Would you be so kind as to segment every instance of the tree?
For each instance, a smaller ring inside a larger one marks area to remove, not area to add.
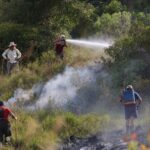
[[[99,34],[103,35],[107,35],[115,37],[120,37],[125,35],[129,32],[131,25],[131,13],[125,11],[123,12],[114,13],[111,15],[112,14],[104,13],[101,17],[100,16],[97,20],[95,24],[96,27]]]
[[[68,35],[73,30],[77,32],[75,33],[78,33],[83,34],[81,33],[87,34],[86,32],[91,28],[93,24],[93,20],[94,8],[91,4],[77,0],[72,1],[60,0],[53,1],[45,0],[0,0],[0,9],[1,7],[0,18],[1,22],[7,22],[7,24],[14,26],[14,24],[29,28],[34,28],[36,31],[36,35],[37,39],[33,38],[34,41],[38,43],[35,51],[34,56],[35,57],[39,56],[43,51],[48,51],[46,50],[50,48],[53,49],[54,43],[53,43],[56,36],[62,34],[62,33]],[[15,28],[11,28],[11,34],[14,30],[15,38],[12,39],[18,43],[17,41],[18,39],[20,43],[24,43],[19,36],[20,34],[26,36],[26,31],[24,34],[22,29],[22,33],[16,34],[16,30]],[[30,38],[26,40],[26,45],[23,44],[24,49],[28,46],[30,42]],[[10,34],[6,34],[8,35],[7,39],[11,39],[12,37]],[[7,26],[8,28],[8,32],[10,29],[7,25],[5,31],[7,31]],[[0,35],[3,37],[6,39],[6,36]],[[21,32],[21,30],[18,31]],[[5,33],[3,34],[6,35]]]
[[[119,12],[124,10],[124,6],[122,5],[120,1],[116,0],[111,0],[111,2],[107,5],[105,7],[104,11],[108,13],[112,14],[116,12]]]

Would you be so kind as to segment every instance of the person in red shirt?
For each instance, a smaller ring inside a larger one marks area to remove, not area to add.
[[[17,120],[17,118],[12,111],[12,110],[5,106],[4,105],[3,101],[0,101],[0,142],[8,142],[9,139],[10,141],[11,133],[11,127],[10,129],[11,125],[10,127],[9,116],[10,116],[16,120]]]
[[[62,35],[55,41],[54,45],[55,43],[55,48],[56,56],[57,56],[61,58],[63,61],[64,55],[64,47],[67,47],[66,40],[65,41],[65,37],[66,36]]]

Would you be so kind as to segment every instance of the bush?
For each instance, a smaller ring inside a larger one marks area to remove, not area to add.
[[[63,138],[66,138],[71,136],[72,135],[79,137],[83,137],[87,136],[91,134],[94,134],[100,131],[101,131],[106,127],[109,120],[108,116],[100,116],[95,114],[91,114],[83,115],[78,116],[69,112],[64,114],[64,122],[65,120],[64,126],[60,132],[60,136]]]
[[[109,35],[109,37],[111,36],[116,37],[118,37],[116,38],[121,37],[127,34],[128,34],[129,31],[131,26],[131,13],[129,12],[124,11],[122,12],[115,13],[111,15],[108,13],[104,13],[101,17],[100,16],[97,20],[95,24],[95,28],[97,28],[97,34],[99,34],[103,36],[105,35]]]
[[[1,23],[0,26],[0,41],[1,45],[0,49],[1,51],[6,48],[9,44],[10,41],[13,41],[17,43],[19,49],[23,52],[25,52],[25,51],[29,46],[31,40],[37,41],[37,36],[38,32],[37,29],[30,26],[30,27],[19,24],[11,23]]]
[[[112,14],[116,12],[119,12],[125,9],[124,7],[119,0],[111,0],[111,2],[107,5],[105,7],[104,11],[108,13]]]

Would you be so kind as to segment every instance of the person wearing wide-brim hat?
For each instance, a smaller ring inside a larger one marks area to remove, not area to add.
[[[10,42],[8,46],[8,49],[7,49],[2,53],[2,57],[6,60],[7,60],[7,74],[11,74],[14,69],[15,69],[18,64],[18,61],[21,57],[21,52],[16,48],[16,44],[14,42]]]

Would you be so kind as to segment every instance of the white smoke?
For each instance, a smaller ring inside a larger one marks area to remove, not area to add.
[[[63,73],[59,74],[53,78],[43,85],[44,84],[40,84],[34,85],[32,89],[28,90],[18,89],[14,92],[14,96],[10,99],[8,100],[8,104],[14,105],[15,104],[19,104],[23,105],[26,109],[32,109],[44,108],[50,105],[50,107],[56,108],[65,108],[68,103],[73,103],[73,105],[79,105],[81,99],[81,103],[82,103],[91,99],[96,99],[96,95],[100,94],[93,94],[96,93],[98,89],[99,91],[98,86],[99,86],[96,81],[97,81],[97,76],[106,76],[105,71],[104,73],[102,65],[98,64],[99,65],[86,66],[88,67],[80,68],[66,67],[66,68]]]
[[[42,107],[46,106],[50,101],[52,105],[63,106],[69,101],[70,101],[76,96],[78,88],[79,90],[80,88],[81,87],[85,85],[83,84],[87,84],[88,81],[89,83],[92,78],[93,80],[93,75],[89,70],[88,68],[82,68],[76,69],[71,67],[67,67],[64,72],[64,73],[58,75],[52,79],[48,81],[45,85],[39,98],[36,104],[37,107]]]
[[[22,102],[29,101],[31,98],[33,94],[33,90],[32,89],[30,90],[24,90],[20,88],[19,88],[14,92],[14,96],[9,99],[8,100],[6,104],[7,105],[11,106],[15,106],[18,102]]]
[[[45,85],[41,84],[34,85],[32,89],[28,90],[18,89],[14,92],[14,96],[8,100],[8,104],[13,104],[20,103],[26,107],[31,108],[29,109],[43,108],[49,105],[49,104],[55,107],[57,106],[60,107],[64,106],[69,102],[76,101],[83,98],[87,99],[89,99],[90,95],[86,98],[86,95],[90,94],[90,90],[94,89],[93,93],[95,92],[97,87],[96,84],[96,75],[95,71],[99,71],[101,72],[100,76],[103,76],[101,70],[102,65],[100,64],[91,67],[89,66],[83,68],[79,68],[67,67],[66,68],[63,73],[57,75],[48,81]],[[81,46],[98,50],[102,51],[105,48],[107,48],[112,45],[112,41],[97,40],[91,41],[93,40],[79,40],[67,39],[67,42],[73,44],[77,46]],[[88,88],[88,93],[85,93],[85,92],[84,88]],[[83,94],[78,91],[81,89],[84,91]],[[92,89],[89,88],[91,85]],[[97,95],[96,92],[95,95]],[[95,68],[93,69],[90,68]]]
[[[40,94],[41,91],[40,91],[42,87],[42,84],[39,84],[35,85],[31,88],[33,89],[26,90],[19,88],[15,90],[13,97],[12,97],[9,99],[8,100],[5,104],[11,107],[11,106],[15,106],[19,103],[21,103],[23,106],[26,102],[30,102],[31,100],[34,96],[34,94]]]

